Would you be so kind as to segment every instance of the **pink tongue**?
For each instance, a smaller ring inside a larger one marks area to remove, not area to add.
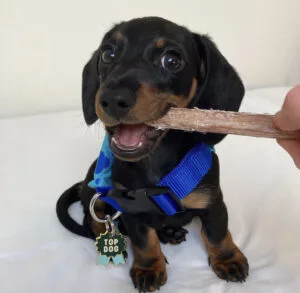
[[[142,135],[147,131],[148,127],[148,126],[144,124],[139,124],[141,125],[121,125],[119,126],[118,137],[118,142],[122,145],[128,147],[136,147],[140,143]]]

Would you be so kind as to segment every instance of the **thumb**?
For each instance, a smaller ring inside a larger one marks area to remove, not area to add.
[[[275,116],[273,120],[275,125],[280,129],[283,130],[288,131],[292,131],[300,129],[300,85],[296,86],[296,87],[289,91],[286,97],[281,110]]]
[[[276,113],[273,119],[273,121],[276,127],[282,130],[287,131],[291,131],[296,130],[296,129],[292,120],[289,115],[288,115],[284,109],[282,109],[282,110]]]

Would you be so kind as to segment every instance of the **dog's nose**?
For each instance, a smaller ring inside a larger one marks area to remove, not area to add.
[[[129,90],[126,89],[122,90],[110,90],[104,91],[101,95],[100,99],[100,103],[102,107],[106,114],[113,118],[118,119],[122,118],[123,117],[128,113],[130,109],[132,109],[135,103],[135,94],[128,89]]]

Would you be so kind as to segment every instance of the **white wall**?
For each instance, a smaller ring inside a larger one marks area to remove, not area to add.
[[[81,70],[91,53],[98,45],[103,34],[116,22],[138,16],[155,15],[164,17],[184,25],[195,31],[210,34],[223,52],[239,71],[247,87],[256,87],[294,84],[300,81],[300,0],[294,0],[227,0],[221,1],[205,0],[199,1],[151,0],[146,1],[138,0],[125,1],[119,0],[107,1],[85,0],[0,0],[0,117],[7,116],[76,108],[80,107],[81,77]]]

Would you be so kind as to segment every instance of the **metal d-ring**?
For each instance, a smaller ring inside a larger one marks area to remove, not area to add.
[[[98,198],[101,194],[102,193],[96,193],[92,198],[90,202],[89,209],[91,215],[93,219],[97,222],[101,223],[105,223],[106,227],[106,228],[110,226],[112,230],[113,229],[114,229],[113,221],[117,219],[121,214],[120,210],[119,212],[118,210],[113,216],[106,215],[104,219],[98,217],[95,212],[94,209],[95,204]],[[111,229],[106,229],[109,231]]]

